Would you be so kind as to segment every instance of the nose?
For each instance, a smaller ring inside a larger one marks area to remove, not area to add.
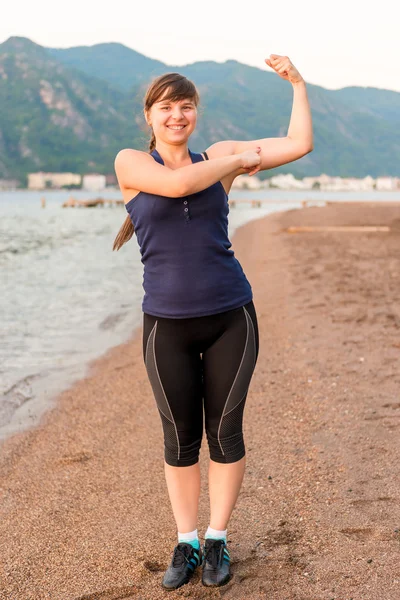
[[[179,106],[175,106],[172,111],[172,117],[175,121],[179,121],[183,119],[182,118],[183,114],[181,109]]]

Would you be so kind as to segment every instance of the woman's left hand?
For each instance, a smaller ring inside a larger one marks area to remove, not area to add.
[[[298,83],[304,81],[302,77],[296,68],[287,56],[283,56],[272,54],[270,54],[270,58],[265,60],[266,64],[274,70],[279,76],[293,84]]]

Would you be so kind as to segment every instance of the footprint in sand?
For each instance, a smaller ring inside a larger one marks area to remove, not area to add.
[[[165,566],[162,565],[156,561],[145,561],[143,564],[144,568],[149,571],[154,573],[155,572],[160,572],[165,571]]]
[[[357,306],[348,306],[346,307],[342,307],[337,309],[332,312],[332,316],[331,318],[334,323],[339,322],[337,323],[344,322],[342,323],[352,322],[361,323],[367,319],[367,312]]]
[[[390,497],[379,497],[375,499],[359,499],[351,501],[350,504],[353,506],[364,506],[377,502],[388,502],[390,503],[395,501],[395,499]]]
[[[140,588],[135,585],[130,586],[126,586],[117,588],[112,588],[92,593],[77,597],[75,600],[119,600],[131,598],[136,598]]]
[[[374,415],[372,416],[365,416],[363,420],[369,421],[373,421],[385,419],[398,418],[400,417],[400,415]]]
[[[82,463],[87,461],[91,459],[93,455],[89,452],[85,451],[81,451],[74,454],[69,455],[65,455],[58,461],[60,465],[61,464]]]
[[[365,541],[372,537],[374,532],[372,528],[345,528],[340,530],[340,532],[350,538],[362,541]]]

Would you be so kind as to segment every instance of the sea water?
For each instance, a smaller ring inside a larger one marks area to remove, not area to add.
[[[124,206],[85,208],[62,208],[63,202],[72,195],[79,199],[95,198],[98,194],[80,191],[50,191],[36,192],[24,190],[11,192],[0,192],[0,313],[0,440],[15,432],[37,423],[42,415],[51,405],[58,393],[86,374],[88,363],[112,347],[128,340],[142,321],[143,271],[139,249],[135,236],[117,252],[112,252],[113,241],[126,216]],[[323,204],[325,200],[400,200],[400,193],[353,193],[291,192],[276,190],[244,191],[231,191],[230,198],[239,201],[229,214],[229,238],[233,236],[237,227],[273,212],[299,208],[303,200]],[[261,207],[251,207],[239,200],[260,198],[270,201]],[[108,189],[99,195],[104,198],[120,199],[119,190]],[[44,196],[45,208],[40,204]]]

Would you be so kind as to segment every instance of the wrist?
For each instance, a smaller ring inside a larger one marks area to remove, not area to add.
[[[234,154],[236,155],[232,155],[234,169],[238,169],[243,168],[243,160],[241,154]]]
[[[293,86],[293,87],[305,85],[305,80],[302,78],[296,81],[292,82],[291,82]]]

